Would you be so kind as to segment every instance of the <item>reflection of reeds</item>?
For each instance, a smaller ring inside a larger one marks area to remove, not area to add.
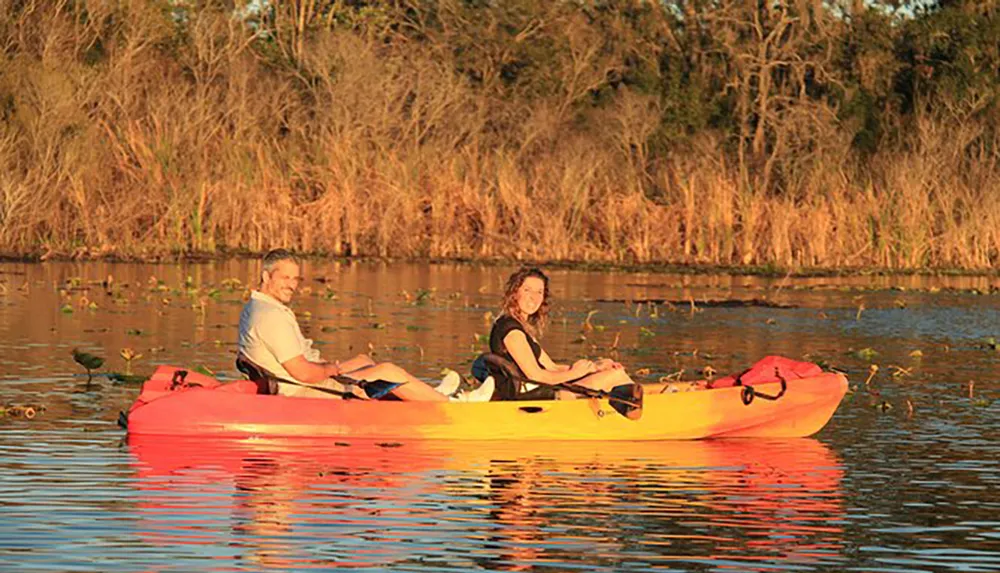
[[[963,143],[974,137],[964,125],[950,132],[942,121],[922,120],[907,151],[883,150],[859,168],[849,154],[828,158],[787,179],[780,194],[751,188],[711,138],[651,162],[644,143],[660,122],[654,104],[627,90],[606,108],[577,118],[568,112],[591,96],[556,102],[498,103],[494,93],[469,85],[433,47],[388,48],[379,39],[329,30],[297,43],[297,68],[284,67],[253,48],[251,32],[226,14],[205,10],[193,14],[186,41],[173,48],[172,25],[153,3],[130,9],[114,40],[101,48],[100,66],[81,63],[94,48],[94,17],[77,19],[54,8],[9,24],[18,36],[19,57],[6,62],[0,91],[14,94],[0,133],[0,251],[25,254],[159,256],[177,252],[214,252],[223,247],[261,251],[277,245],[333,254],[475,258],[509,257],[622,262],[668,262],[788,266],[991,267],[1000,249],[1000,206],[990,199],[1000,186],[995,160],[969,161]],[[494,125],[518,126],[498,133]]]

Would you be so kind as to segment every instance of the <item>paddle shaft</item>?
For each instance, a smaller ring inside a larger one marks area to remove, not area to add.
[[[550,384],[557,389],[564,389],[582,396],[594,398],[601,398],[626,404],[636,408],[641,408],[642,404],[613,395],[607,391],[603,390],[589,388],[575,383],[575,381],[570,381],[556,384]],[[524,380],[536,384],[543,384],[536,381]]]
[[[606,399],[613,410],[630,420],[635,421],[641,418],[643,410],[643,394],[642,387],[636,384],[624,384],[616,386],[609,391],[590,388],[571,381],[550,385],[556,389],[566,390],[593,399]]]
[[[641,411],[642,405],[641,386],[638,390],[639,394],[631,399],[616,395],[612,392],[587,387],[576,383],[583,378],[559,383],[548,383],[532,380],[524,376],[514,363],[499,355],[492,353],[485,353],[478,359],[501,369],[505,375],[518,382],[527,383],[569,391],[576,394],[592,398],[601,398],[627,406]],[[634,387],[635,383],[616,386],[614,390],[625,387]]]
[[[257,382],[256,376],[267,380],[308,388],[344,398],[359,398],[353,393],[314,385],[280,377],[274,376],[242,355],[237,358],[236,364],[237,368],[251,379]],[[329,377],[347,386],[355,385],[363,389],[369,398],[376,399],[387,394],[404,383],[381,380],[359,380],[340,374]],[[369,393],[366,387],[372,385],[381,386],[373,393]]]
[[[379,385],[383,387],[392,386],[387,390],[377,393],[379,397],[383,396],[402,384],[398,382],[392,382],[380,379],[372,380],[358,380],[342,375],[335,375],[330,378],[346,386],[357,386],[363,390],[370,385]],[[357,398],[359,397],[351,392],[343,391],[281,378],[274,378],[276,382],[289,384],[315,390],[344,398]],[[375,399],[377,397],[370,396],[368,397]]]
[[[574,380],[558,383],[547,383],[529,379],[527,377],[521,376],[510,370],[508,374],[519,381],[542,386],[549,386],[559,390],[565,390],[580,395],[591,398],[600,398],[625,404],[635,408],[642,408],[642,404],[637,402],[613,395],[606,390],[594,389],[576,383],[580,378]]]

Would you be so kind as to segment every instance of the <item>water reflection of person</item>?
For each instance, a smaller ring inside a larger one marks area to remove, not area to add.
[[[610,480],[592,479],[602,472],[599,466],[574,464],[571,468],[553,466],[553,462],[543,459],[528,458],[516,461],[497,461],[491,464],[487,480],[490,501],[494,504],[489,516],[501,525],[491,540],[500,549],[495,562],[491,560],[490,567],[511,571],[532,570],[540,561],[551,560],[553,552],[565,553],[572,547],[564,542],[571,537],[580,538],[581,529],[585,535],[586,553],[573,555],[570,561],[591,560],[593,556],[618,552],[622,547],[617,539],[600,534],[600,538],[584,531],[604,526],[595,521],[587,508],[598,506],[607,506],[615,503]],[[561,533],[562,543],[553,543],[549,528],[560,529],[568,525],[575,530]]]
[[[277,461],[265,458],[257,459],[250,458],[245,461],[244,471],[234,477],[235,494],[234,499],[234,544],[250,550],[240,558],[248,560],[253,567],[265,569],[287,568],[291,563],[291,548],[283,539],[290,535],[292,528],[292,517],[300,492],[292,486]]]
[[[639,445],[587,454],[565,450],[533,454],[530,449],[508,459],[491,463],[486,481],[493,506],[489,516],[498,523],[491,543],[500,549],[496,560],[484,565],[505,570],[527,570],[543,562],[570,562],[604,566],[635,544],[641,544],[649,562],[696,560],[748,563],[747,570],[765,570],[750,564],[817,563],[842,549],[843,531],[837,521],[843,514],[840,485],[843,474],[830,450],[815,440],[796,440],[791,443],[770,444],[757,441],[703,442]]]
[[[490,499],[496,505],[490,512],[490,518],[501,524],[496,536],[491,538],[497,547],[501,548],[499,558],[501,570],[516,571],[530,570],[543,551],[540,546],[544,539],[541,534],[541,527],[544,523],[536,503],[536,497],[532,492],[531,485],[534,480],[533,471],[527,468],[522,468],[512,472],[498,472],[488,477]]]
[[[260,570],[287,570],[292,566],[303,568],[362,568],[386,570],[411,557],[410,547],[399,542],[390,531],[373,530],[372,523],[393,511],[408,511],[419,504],[426,494],[421,483],[413,483],[402,469],[413,465],[382,467],[391,456],[382,446],[354,444],[350,447],[310,449],[313,459],[301,458],[290,449],[244,458],[241,471],[233,476],[236,489],[233,534],[248,551],[243,557]],[[324,537],[320,548],[304,557],[302,539],[310,537],[309,529],[318,526],[335,526],[336,536]],[[350,492],[335,499],[319,496],[321,491]],[[435,526],[432,520],[422,524],[429,530]],[[410,520],[410,526],[421,526],[418,520]]]
[[[136,458],[137,486],[141,491],[139,528],[149,543],[186,552],[185,546],[211,545],[220,533],[232,549],[231,556],[241,570],[269,570],[355,568],[390,569],[411,556],[411,547],[392,538],[380,543],[373,525],[387,512],[418,507],[437,483],[414,479],[422,459],[375,443],[336,444],[295,440],[197,440],[156,436],[130,435],[129,446]],[[436,525],[429,515],[424,526],[429,530]],[[317,528],[330,533],[315,541]]]

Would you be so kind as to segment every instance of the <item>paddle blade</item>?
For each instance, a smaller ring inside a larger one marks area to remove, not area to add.
[[[403,384],[396,382],[390,382],[382,380],[365,381],[362,385],[362,388],[366,395],[373,400],[377,400],[387,395]]]
[[[624,384],[612,388],[609,393],[609,405],[617,412],[628,419],[635,421],[640,419],[642,415],[643,397],[643,389],[641,385],[637,384]]]

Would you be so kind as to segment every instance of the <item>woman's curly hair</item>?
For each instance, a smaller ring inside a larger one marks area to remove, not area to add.
[[[549,310],[549,279],[546,274],[536,267],[523,267],[511,275],[507,280],[502,305],[501,312],[519,320],[534,338],[540,338],[547,323]],[[517,302],[517,293],[526,279],[531,277],[540,278],[544,285],[544,292],[542,302],[536,312],[527,317],[521,316],[521,312]]]

